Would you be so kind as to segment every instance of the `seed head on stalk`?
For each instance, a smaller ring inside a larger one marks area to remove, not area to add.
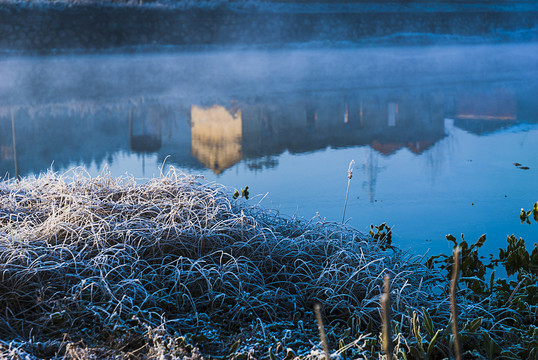
[[[345,215],[347,204],[349,189],[350,181],[352,177],[353,167],[354,163],[355,164],[354,160],[351,160],[348,167],[348,180],[346,192],[345,202],[344,207],[342,223],[343,222],[345,221]]]

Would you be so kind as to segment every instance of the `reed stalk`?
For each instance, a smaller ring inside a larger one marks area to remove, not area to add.
[[[346,192],[344,208],[343,213],[342,223],[346,222],[345,221],[345,216],[347,205],[349,190],[350,185],[350,181],[352,177],[353,169],[353,165],[355,164],[354,160],[351,160],[348,167],[348,179]]]
[[[322,346],[325,356],[325,360],[330,360],[330,356],[328,342],[326,334],[324,328],[321,312],[321,305],[317,302],[314,306],[314,311],[315,313],[321,340]]]
[[[393,356],[392,330],[391,327],[391,310],[390,287],[390,276],[385,273],[384,280],[384,292],[381,297],[382,326],[383,350],[387,360],[392,360]]]
[[[452,331],[454,342],[454,354],[456,360],[461,360],[461,349],[460,338],[457,324],[458,318],[456,299],[457,283],[458,283],[460,267],[460,260],[459,262],[460,250],[458,245],[454,250],[453,253],[454,262],[452,272],[452,278],[450,290],[451,318],[452,316]]]

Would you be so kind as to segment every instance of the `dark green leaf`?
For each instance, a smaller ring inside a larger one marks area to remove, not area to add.
[[[423,322],[424,327],[430,336],[431,339],[434,335],[433,323],[429,314],[425,308],[422,308]]]
[[[455,247],[456,246],[458,245],[458,244],[455,237],[453,235],[449,234],[450,235],[446,235],[446,239],[449,241],[453,242]]]
[[[432,338],[428,346],[427,353],[427,358],[430,358],[432,352],[435,348],[436,344],[435,346],[439,333],[440,334],[442,330],[438,330]]]
[[[471,323],[467,325],[465,330],[466,330],[472,333],[476,332],[479,328],[482,322],[483,318],[481,317],[479,317],[471,322]]]
[[[477,249],[478,248],[482,247],[486,240],[486,234],[484,234],[477,240],[476,245]]]
[[[522,224],[523,224],[527,218],[527,215],[524,209],[522,208],[521,207],[520,218]]]

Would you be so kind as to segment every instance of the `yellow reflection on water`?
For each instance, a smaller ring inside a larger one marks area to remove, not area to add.
[[[242,116],[241,109],[235,107],[228,109],[220,105],[215,105],[205,108],[194,105],[191,108],[191,130],[192,152],[194,156],[208,168],[212,170],[215,174],[219,174],[240,161],[242,157],[241,145],[242,133]]]

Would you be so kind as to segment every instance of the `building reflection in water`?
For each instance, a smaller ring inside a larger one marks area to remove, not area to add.
[[[142,153],[152,153],[157,152],[161,149],[162,143],[162,136],[161,117],[151,111],[147,114],[141,114],[141,116],[136,116],[140,114],[133,114],[133,109],[129,113],[129,147],[131,151]]]
[[[5,142],[0,145],[1,152],[0,150],[0,157],[1,161],[9,163],[11,160],[13,163],[13,168],[14,172],[13,173],[16,178],[20,178],[18,163],[17,154],[16,135],[15,122],[15,118],[13,110],[10,111],[11,125],[11,144],[9,144],[7,138],[3,141]],[[6,173],[9,174],[9,171]]]
[[[461,128],[477,134],[487,133],[514,125],[517,121],[517,98],[514,90],[505,87],[501,87],[479,92],[475,91],[468,91],[457,94],[455,101],[455,112],[454,117],[456,121],[455,125]]]
[[[212,170],[215,174],[219,174],[223,171],[239,162],[242,158],[242,150],[241,146],[242,136],[242,113],[240,108],[236,106],[228,109],[219,105],[215,105],[205,108],[194,105],[191,108],[191,130],[192,154],[207,168]]]
[[[373,203],[375,198],[375,191],[377,180],[377,176],[380,169],[378,165],[379,154],[370,147],[369,151],[365,152],[364,166],[365,180],[363,186],[366,187],[370,203]]]
[[[116,153],[124,151],[140,154],[155,154],[160,162],[170,155],[169,163],[193,170],[207,168],[219,175],[242,160],[251,171],[278,166],[278,156],[285,152],[293,154],[353,146],[368,146],[371,150],[364,163],[372,200],[379,168],[377,156],[389,156],[403,149],[419,155],[445,137],[444,118],[453,118],[455,126],[481,135],[523,121],[538,122],[538,106],[534,100],[538,91],[536,87],[500,86],[486,85],[469,90],[462,86],[451,89],[436,90],[416,88],[354,90],[350,92],[342,92],[272,95],[261,98],[240,98],[236,101],[211,101],[204,99],[189,102],[174,98],[158,99],[129,99],[111,104],[86,103],[0,107],[0,141],[1,151],[0,168],[2,174],[19,172],[23,175],[46,171],[53,161],[59,168],[77,165],[101,164]],[[18,171],[14,171],[15,150],[13,132],[16,127]]]

